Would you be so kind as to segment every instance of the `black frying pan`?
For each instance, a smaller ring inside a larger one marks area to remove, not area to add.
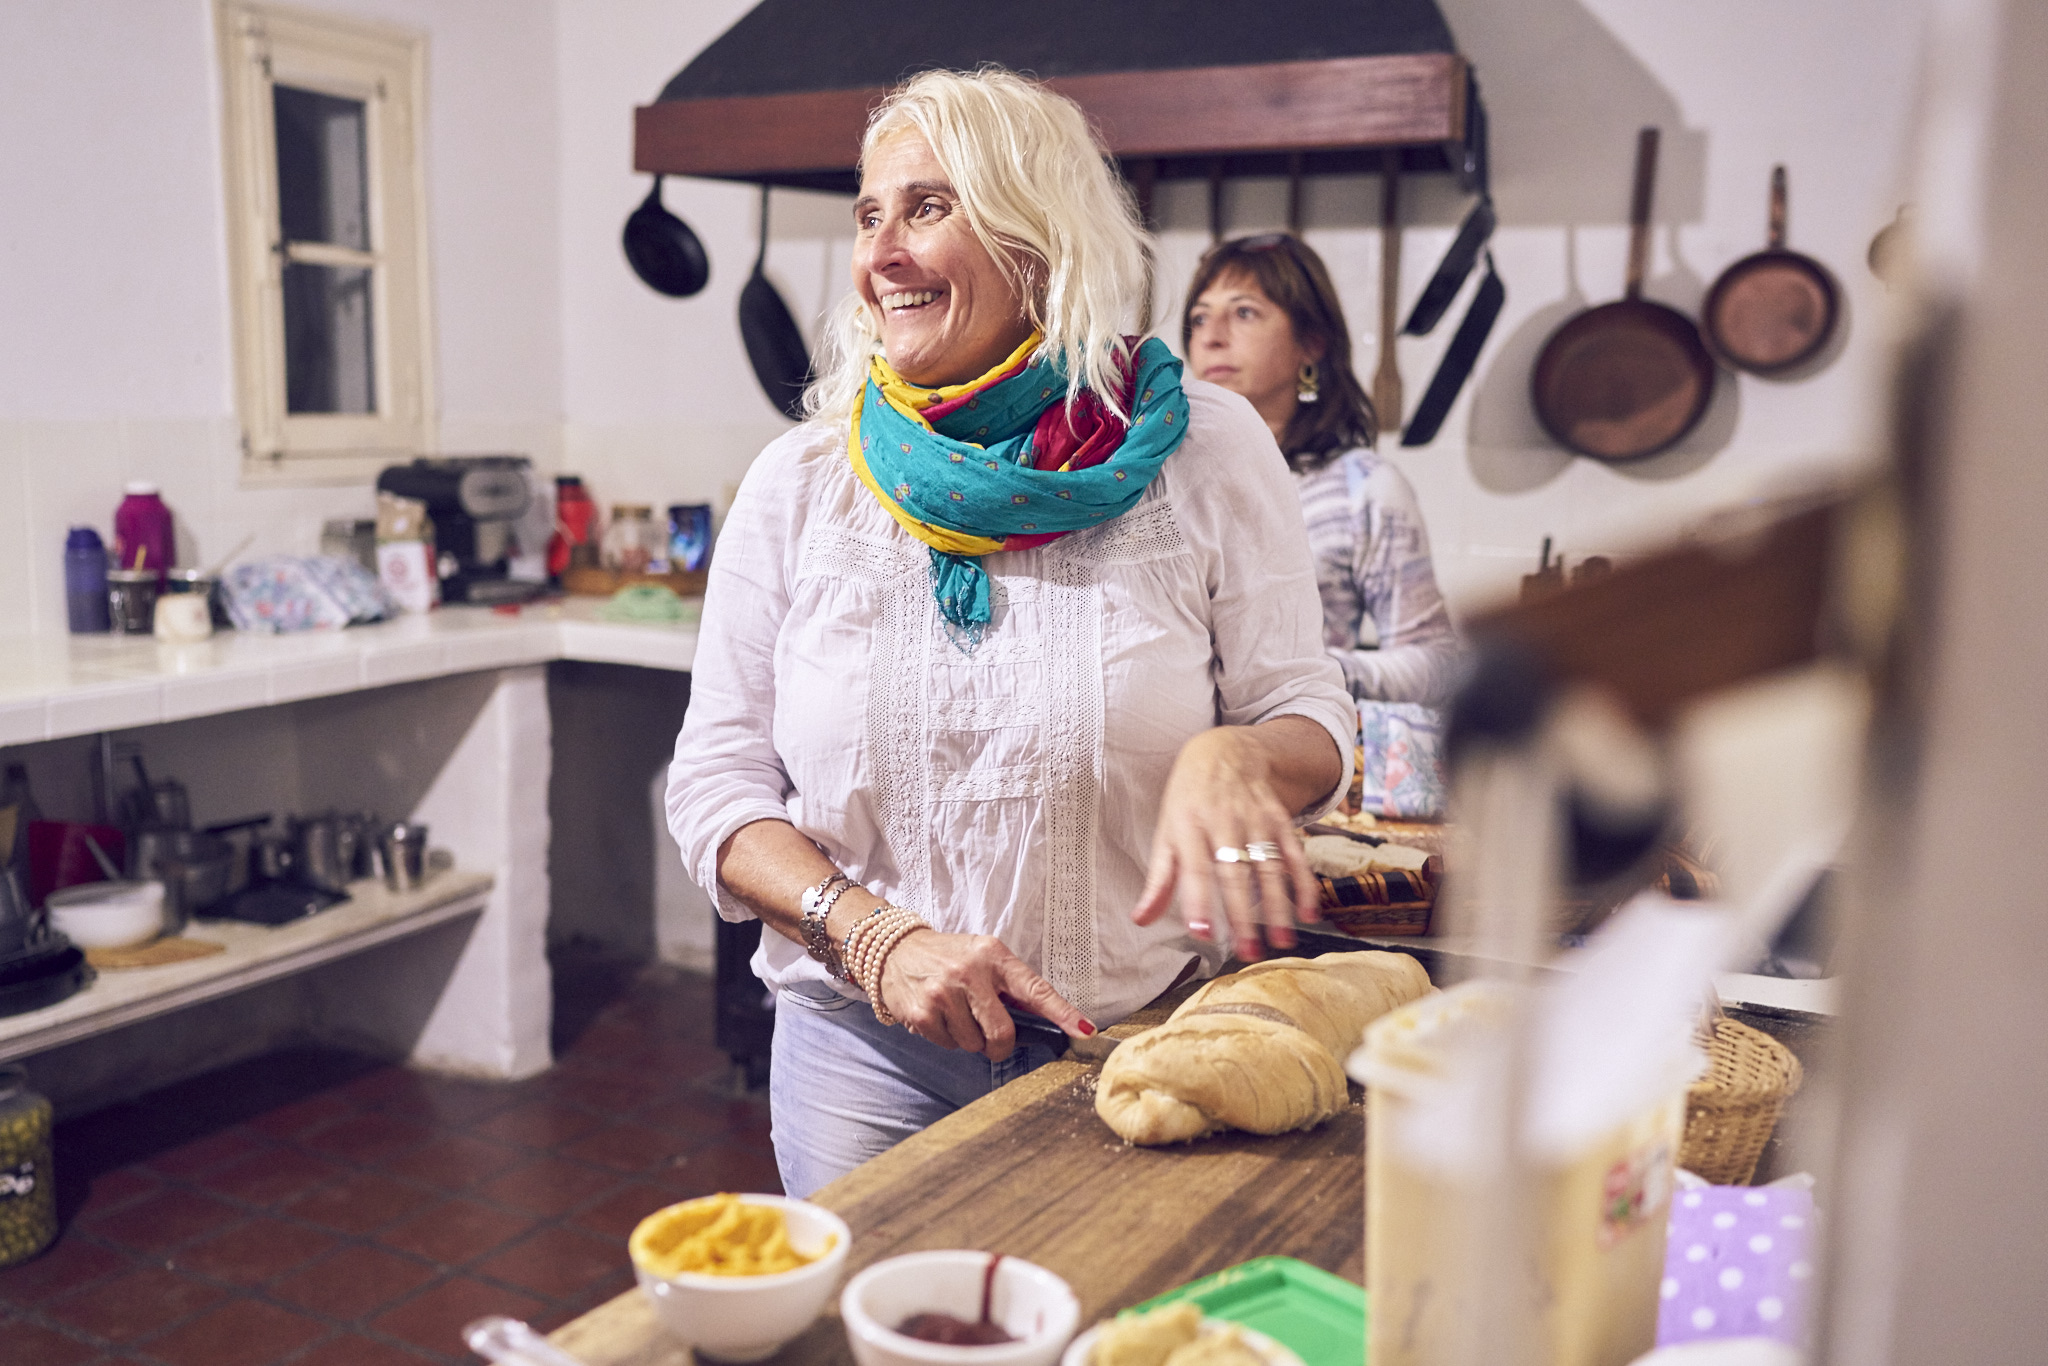
[[[1709,291],[1702,312],[1702,333],[1715,354],[1731,366],[1761,376],[1778,376],[1801,366],[1824,348],[1838,323],[1839,305],[1836,286],[1829,272],[1813,258],[1785,248],[1787,195],[1785,167],[1774,166],[1771,180],[1768,247],[1728,266]]]
[[[760,219],[760,248],[753,270],[740,295],[739,318],[744,343],[755,374],[771,402],[786,416],[796,421],[801,418],[803,397],[813,378],[809,351],[788,308],[764,272],[768,235],[769,186],[763,183]]]
[[[657,175],[648,196],[629,217],[622,232],[622,246],[631,267],[647,286],[669,297],[688,297],[702,290],[709,278],[708,258],[699,239],[682,220],[666,210],[661,199],[662,176]]]
[[[1577,313],[1557,330],[1545,344],[1532,373],[1532,395],[1539,422],[1557,442],[1578,453],[1606,460],[1625,460],[1650,455],[1679,441],[1703,416],[1713,391],[1717,371],[1693,321],[1678,311],[1640,296],[1650,245],[1650,211],[1658,148],[1658,129],[1644,127],[1639,136],[1631,217],[1632,233],[1625,298]]]

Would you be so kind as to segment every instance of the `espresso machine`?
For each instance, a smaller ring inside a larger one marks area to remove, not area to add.
[[[515,573],[515,560],[534,558],[545,546],[519,546],[514,527],[527,513],[533,498],[531,461],[511,454],[452,457],[420,457],[408,464],[386,467],[377,478],[376,489],[423,502],[433,526],[442,601],[490,604],[527,601],[544,593],[546,585]]]

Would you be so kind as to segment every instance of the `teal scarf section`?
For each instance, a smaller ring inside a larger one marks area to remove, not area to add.
[[[1094,396],[1084,393],[1070,411],[1066,407],[1067,378],[1058,360],[1043,356],[968,396],[907,413],[870,377],[862,398],[856,471],[899,522],[931,547],[935,598],[948,625],[977,642],[991,619],[989,582],[978,555],[1026,548],[1112,520],[1132,508],[1186,435],[1189,407],[1181,381],[1182,363],[1155,337],[1139,345],[1130,362],[1133,378],[1125,398],[1131,420],[1127,430]],[[961,538],[992,543],[963,548]]]

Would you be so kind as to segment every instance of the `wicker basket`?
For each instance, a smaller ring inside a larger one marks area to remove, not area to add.
[[[1428,932],[1434,900],[1442,879],[1441,860],[1433,855],[1419,874],[1391,871],[1334,878],[1317,874],[1323,923],[1341,932],[1358,937],[1386,935],[1422,935]]]
[[[1723,1017],[1714,1019],[1711,1038],[1705,1041],[1709,1059],[1709,1071],[1689,1089],[1684,1136],[1679,1165],[1718,1185],[1748,1185],[1786,1102],[1801,1086],[1802,1069],[1797,1057],[1778,1040],[1754,1028]]]

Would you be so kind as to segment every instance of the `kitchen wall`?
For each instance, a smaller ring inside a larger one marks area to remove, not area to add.
[[[157,479],[179,520],[181,558],[190,563],[225,554],[252,532],[255,551],[313,551],[323,518],[371,512],[368,486],[249,490],[238,487],[239,430],[233,411],[217,61],[208,0],[124,0],[119,4],[5,3],[0,12],[0,292],[0,633],[62,631],[61,550],[67,524],[95,523],[106,536],[125,479]],[[563,428],[555,5],[553,0],[320,0],[319,9],[400,24],[430,34],[426,163],[442,447],[450,451],[520,450],[554,461]]]
[[[1644,526],[1663,533],[1778,482],[1859,458],[1882,354],[1883,294],[1861,263],[1869,236],[1891,218],[1923,0],[1733,1],[1676,7],[1650,0],[1441,0],[1481,76],[1493,117],[1499,259],[1509,303],[1472,383],[1432,448],[1391,453],[1418,486],[1452,605],[1465,611],[1530,569],[1545,534],[1573,556],[1620,547]],[[786,426],[754,385],[739,339],[735,304],[754,257],[758,194],[742,186],[671,180],[666,199],[705,239],[713,278],[695,299],[666,300],[636,282],[618,250],[619,226],[648,183],[631,172],[631,110],[746,8],[749,0],[325,0],[326,8],[404,24],[429,34],[428,188],[443,450],[516,449],[586,475],[602,500],[725,500],[756,451]],[[181,517],[186,557],[222,554],[252,531],[259,549],[312,550],[322,518],[368,511],[365,487],[247,491],[237,486],[212,16],[204,0],[126,0],[120,7],[13,3],[0,13],[0,287],[0,585],[0,632],[61,629],[59,550],[67,522],[107,523],[124,478],[157,477]],[[1632,132],[1649,121],[1666,129],[1651,295],[1692,308],[1721,266],[1762,243],[1766,175],[1775,160],[1791,166],[1793,243],[1831,264],[1846,289],[1846,339],[1825,369],[1793,384],[1728,378],[1702,427],[1674,452],[1616,468],[1566,456],[1540,437],[1526,403],[1526,373],[1545,335],[1576,307],[1620,293]],[[1377,183],[1349,177],[1310,183],[1307,232],[1340,281],[1362,371],[1376,364]],[[843,198],[778,191],[767,268],[807,330],[844,285],[850,243]],[[1207,239],[1205,192],[1189,183],[1162,194],[1160,325],[1176,341],[1180,288]],[[1465,205],[1440,178],[1407,184],[1402,303],[1419,291]],[[1277,226],[1285,187],[1255,180],[1228,187],[1231,232]],[[1462,312],[1462,299],[1435,337],[1398,343],[1411,406]]]
[[[1463,49],[1476,63],[1492,116],[1496,196],[1503,224],[1494,247],[1509,299],[1475,377],[1432,447],[1390,453],[1416,484],[1433,535],[1440,579],[1458,611],[1512,588],[1549,534],[1570,557],[1619,550],[1780,485],[1862,458],[1882,359],[1883,291],[1862,263],[1869,237],[1892,218],[1924,0],[1820,0],[1794,7],[1758,0],[1680,7],[1653,0],[1439,0]],[[644,101],[747,1],[717,0],[686,6],[619,0],[564,8],[562,45],[565,455],[606,498],[722,500],[762,442],[784,428],[746,371],[735,319],[737,293],[751,264],[757,196],[742,187],[670,181],[666,199],[707,241],[712,283],[694,300],[666,300],[637,285],[616,250],[617,228],[646,183],[631,174],[627,98]],[[1825,368],[1795,383],[1727,377],[1705,421],[1678,449],[1627,467],[1568,457],[1540,436],[1526,398],[1527,374],[1549,330],[1581,306],[1620,296],[1626,252],[1626,217],[1635,129],[1650,122],[1665,130],[1650,295],[1693,312],[1721,267],[1764,244],[1767,175],[1775,161],[1790,167],[1792,244],[1828,262],[1845,288],[1844,341]],[[1376,365],[1379,185],[1368,177],[1312,181],[1305,229],[1339,281],[1363,374]],[[850,245],[844,198],[776,192],[768,270],[807,330],[843,286]],[[1180,292],[1208,239],[1206,186],[1182,183],[1162,191],[1160,327],[1177,347]],[[1422,288],[1466,206],[1441,177],[1406,182],[1402,312]],[[1285,185],[1252,180],[1228,187],[1228,230],[1235,234],[1283,226]],[[1470,286],[1433,337],[1399,342],[1411,412],[1469,299]]]

